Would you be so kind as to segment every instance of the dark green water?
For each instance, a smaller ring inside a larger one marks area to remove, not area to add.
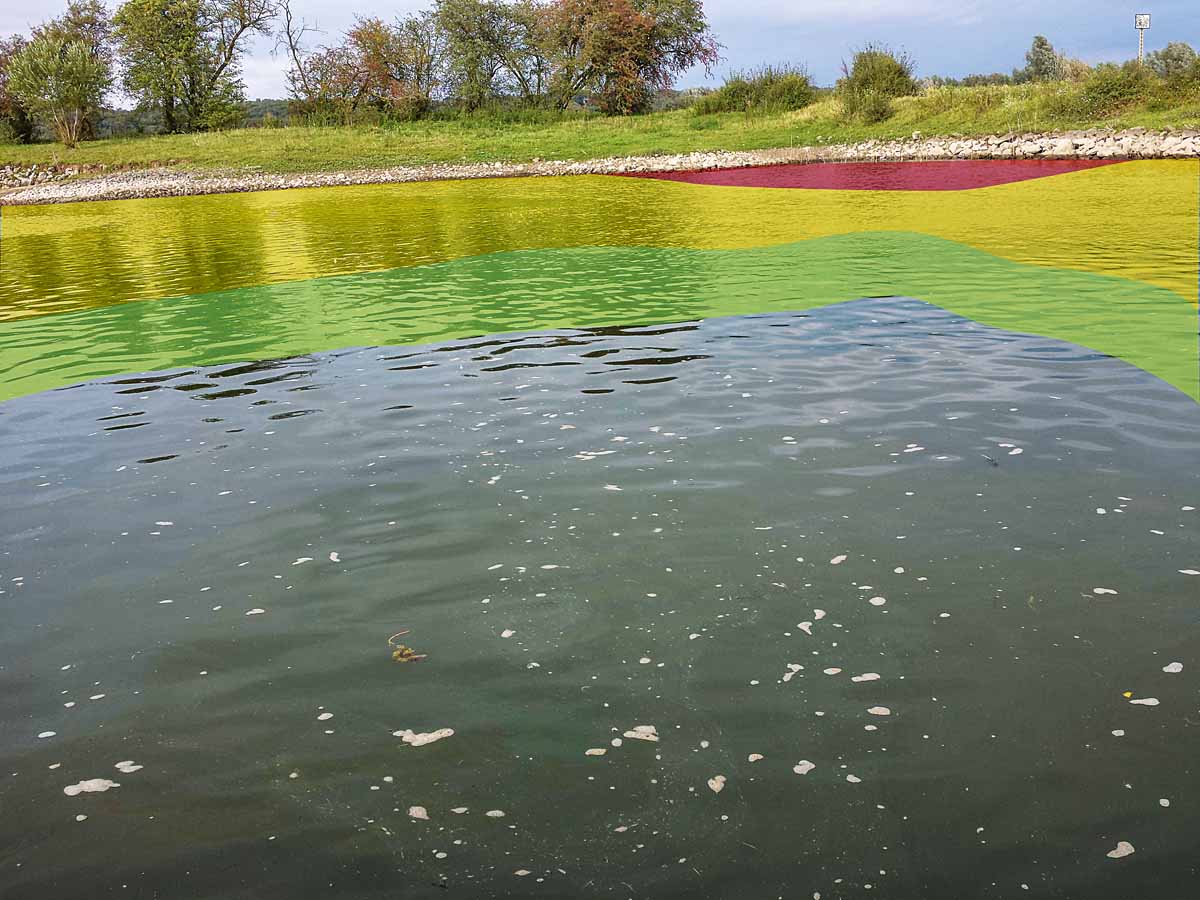
[[[4,403],[0,575],[5,626],[0,635],[0,896],[11,898],[711,897],[716,898],[1190,897],[1197,877],[1200,576],[1200,421],[1200,405],[1131,365],[1043,338],[992,330],[915,301],[893,299],[668,326],[555,331],[116,378]],[[424,662],[393,663],[386,639],[402,628]],[[454,735],[414,748],[393,733],[444,729]],[[68,797],[63,788],[99,777],[121,786]],[[621,737],[638,725],[654,725],[658,742]],[[1122,860],[1105,856],[1122,840],[1137,850]]]

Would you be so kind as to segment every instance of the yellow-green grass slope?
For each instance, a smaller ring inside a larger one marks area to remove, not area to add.
[[[375,126],[258,128],[199,134],[120,138],[87,142],[70,151],[58,144],[0,145],[0,164],[147,166],[166,164],[179,169],[252,169],[275,173],[316,172],[442,163],[590,159],[618,156],[825,145],[910,136],[916,130],[927,136],[988,134],[1097,128],[1200,129],[1200,95],[1129,105],[1116,112],[1086,114],[1086,104],[1076,102],[1084,87],[1069,83],[960,88],[930,88],[918,96],[897,99],[893,117],[875,125],[844,122],[837,100],[829,95],[806,109],[787,113],[731,113],[702,116],[686,110],[622,118],[576,115],[524,123],[488,117],[422,121]]]

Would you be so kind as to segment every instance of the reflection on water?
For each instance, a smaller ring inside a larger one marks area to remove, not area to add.
[[[913,300],[872,300],[815,310],[660,326],[562,330],[123,376],[5,403],[3,417],[0,690],[5,809],[0,893],[6,898],[126,896],[327,898],[479,896],[630,897],[1175,897],[1194,877],[1197,622],[1200,408],[1185,396],[1126,363],[1043,338],[989,329]],[[394,664],[386,638],[399,630],[425,662]],[[69,797],[63,789],[95,778],[120,785]],[[455,733],[419,747],[402,738],[446,728]],[[1136,850],[1123,860],[1105,856],[1123,840]]]
[[[172,297],[439,262],[505,251],[602,246],[713,249],[745,249],[866,231],[914,232],[952,241],[1013,261],[1133,279],[1175,291],[1194,305],[1199,162],[1182,160],[1127,162],[1087,171],[969,191],[813,191],[716,188],[660,181],[599,176],[485,180],[317,189],[6,208],[0,221],[0,320],[95,308],[133,300]]]
[[[1131,162],[966,191],[840,191],[720,187],[601,176],[554,179],[514,179],[304,190],[7,209],[0,227],[0,400],[130,371],[218,364],[377,345],[417,344],[507,331],[659,323],[695,318],[811,308],[861,297],[910,295],[992,326],[1044,335],[1129,360],[1200,401],[1196,322],[1197,190],[1200,164],[1193,160]]]

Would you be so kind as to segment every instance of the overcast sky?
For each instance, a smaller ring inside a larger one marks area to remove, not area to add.
[[[1008,71],[1020,64],[1034,34],[1046,34],[1058,49],[1090,62],[1127,59],[1136,55],[1137,34],[1133,26],[1134,12],[1149,12],[1154,16],[1147,37],[1148,51],[1179,39],[1200,47],[1199,0],[1173,0],[1148,3],[1144,8],[1105,0],[843,0],[705,0],[711,25],[724,48],[716,79],[706,82],[703,71],[688,73],[681,81],[682,87],[719,82],[720,73],[765,62],[803,62],[819,83],[830,84],[837,78],[841,59],[864,41],[883,41],[906,49],[916,58],[919,74],[960,76],[976,72]],[[318,24],[331,42],[360,14],[389,18],[430,5],[422,0],[293,0],[295,12]],[[286,97],[283,59],[271,57],[272,41],[258,40],[244,66],[248,97]],[[26,32],[30,25],[58,14],[66,0],[0,0],[0,33]]]

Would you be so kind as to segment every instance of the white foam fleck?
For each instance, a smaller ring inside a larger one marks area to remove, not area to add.
[[[333,714],[329,712],[323,712],[318,715],[317,718],[318,721],[326,721],[333,718]]]
[[[1161,807],[1166,808],[1170,807],[1170,800],[1167,798],[1160,798],[1158,802]]]
[[[460,815],[468,812],[469,807],[457,807],[450,810],[453,814]]]
[[[340,556],[338,552],[334,551],[335,552],[330,552],[329,556],[329,560],[333,562],[340,562]]]
[[[415,747],[420,747],[451,736],[455,733],[452,728],[443,728],[427,733],[417,733],[407,729],[393,732],[393,736],[400,737],[402,741]]]
[[[1163,667],[1162,671],[1171,674],[1176,674],[1183,671],[1183,666],[1182,662],[1174,661]]]
[[[505,812],[498,809],[493,809],[495,810],[490,810],[485,813],[486,816],[494,818],[501,818],[505,817]]]
[[[409,807],[408,814],[412,819],[428,820],[429,818],[426,808],[421,806],[414,806]]]
[[[827,614],[826,610],[820,609],[814,609],[813,616],[814,620],[818,621],[824,618]]]
[[[1113,859],[1121,859],[1134,853],[1135,849],[1133,845],[1127,841],[1118,841],[1117,846],[1106,854],[1107,857]]]
[[[838,555],[830,559],[830,565],[839,565],[843,563],[848,557],[844,555]]]
[[[867,713],[878,716],[888,716],[892,713],[889,708],[882,706],[873,706],[867,710]]]
[[[132,760],[124,760],[117,763],[113,766],[124,774],[131,774],[145,768],[141,765],[137,764]]]
[[[723,775],[717,775],[707,780],[708,787],[715,793],[719,793],[724,789],[727,778]]]
[[[298,557],[292,564],[292,566],[300,565],[314,560],[312,557]]]
[[[36,736],[40,739],[45,739],[56,736],[57,733],[53,731],[43,731]]]
[[[881,676],[877,673],[869,672],[854,676],[851,678],[852,682],[866,682],[879,680]]]
[[[816,768],[815,764],[807,760],[801,760],[798,764],[793,767],[793,772],[800,775],[805,775]]]
[[[256,607],[249,610],[245,613],[246,616],[250,616],[263,614],[267,611],[265,609]]]
[[[1149,697],[1130,700],[1130,703],[1134,705],[1152,706],[1158,706],[1160,702],[1157,698]]]
[[[585,751],[585,756],[602,756],[606,754],[607,750],[606,748],[590,748]]]
[[[1114,589],[1103,587],[1094,587],[1092,590],[1095,595],[1116,595],[1119,593]]]
[[[823,670],[824,675],[833,676],[839,674],[843,671],[841,668],[835,667],[831,667]]]
[[[805,621],[797,624],[797,627],[806,634],[810,636],[812,635],[812,625],[813,623]]]
[[[881,596],[876,596],[870,598],[868,602],[872,605],[877,607],[885,605],[887,602],[886,598]]]
[[[862,779],[857,776],[852,774],[848,774],[845,780],[849,783],[855,784],[860,783]]]
[[[94,778],[81,781],[75,784],[64,787],[63,792],[68,796],[75,796],[81,793],[104,792],[112,788],[118,787],[121,785],[108,779],[98,778]]]
[[[636,725],[631,730],[624,732],[623,737],[631,739],[635,739],[652,742],[659,742],[659,736],[654,725]]]
[[[509,629],[504,629],[501,633],[501,637],[506,639],[510,638],[516,634],[515,630]]]
[[[761,760],[765,758],[762,754],[752,753],[747,756],[748,762],[753,763]]]
[[[1182,574],[1190,576],[1200,576],[1200,570],[1190,569],[1182,569],[1178,571]]]

